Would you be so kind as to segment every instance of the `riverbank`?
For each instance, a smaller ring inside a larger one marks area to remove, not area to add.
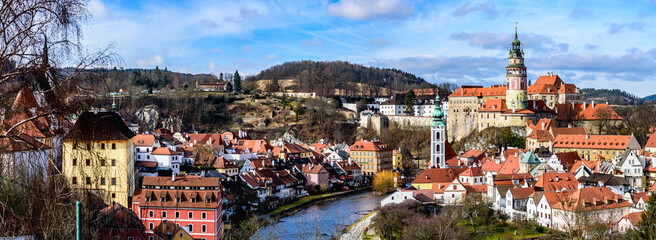
[[[320,202],[326,200],[343,196],[347,196],[353,194],[372,190],[371,187],[366,187],[358,189],[342,192],[332,193],[326,194],[307,196],[299,199],[293,202],[286,204],[275,209],[268,214],[264,215],[264,217],[276,218],[283,217],[296,211]]]
[[[378,211],[373,211],[357,221],[353,224],[346,228],[346,232],[340,236],[340,240],[353,240],[357,239],[358,240],[363,239],[363,237],[365,233],[365,231],[371,223],[372,219],[376,216],[377,212]]]

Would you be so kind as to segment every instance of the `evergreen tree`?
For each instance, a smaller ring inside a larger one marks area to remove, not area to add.
[[[239,71],[236,71],[233,78],[233,82],[234,86],[233,87],[235,92],[240,93],[242,89],[241,78],[238,72]]]
[[[416,96],[413,90],[411,89],[406,92],[405,100],[405,104],[406,108],[404,111],[404,113],[408,116],[414,116],[414,107],[416,99]]]

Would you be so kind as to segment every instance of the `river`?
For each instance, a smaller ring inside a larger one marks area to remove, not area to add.
[[[339,236],[342,230],[364,216],[367,213],[380,205],[380,201],[385,196],[375,196],[370,190],[357,194],[341,197],[334,200],[329,200],[318,203],[308,207],[281,219],[277,222],[267,226],[254,236],[252,239],[328,239],[332,236]]]

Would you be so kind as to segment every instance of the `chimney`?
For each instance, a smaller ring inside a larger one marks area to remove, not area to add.
[[[583,110],[586,110],[587,106],[587,104],[585,101],[583,104]]]
[[[586,133],[585,140],[588,140],[589,139],[589,135],[587,134]]]
[[[536,105],[536,101],[533,101],[533,109],[537,109]]]
[[[594,108],[595,104],[594,100],[592,101],[591,102],[591,108],[595,109]]]
[[[549,150],[552,154],[553,152],[553,140],[550,140],[549,143]]]
[[[517,158],[518,156],[518,152],[515,152],[514,157]]]
[[[575,109],[575,105],[573,101],[572,104],[572,109]]]
[[[540,126],[542,126],[542,130],[545,130],[545,123],[546,122],[542,121],[542,125]]]
[[[175,176],[176,176],[175,172],[173,172],[172,175],[171,181],[174,182],[175,180]]]
[[[559,177],[557,176],[555,176],[555,181],[558,182],[559,181]]]
[[[572,124],[568,124],[568,128],[572,128]]]

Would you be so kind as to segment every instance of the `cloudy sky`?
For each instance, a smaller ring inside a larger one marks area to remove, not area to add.
[[[310,59],[320,61],[343,60],[366,65],[401,69],[418,75],[433,83],[447,82],[484,85],[503,83],[508,50],[518,21],[519,37],[523,43],[530,80],[552,71],[568,82],[576,83],[579,87],[620,88],[643,97],[656,92],[656,0],[610,1],[469,1],[387,0],[322,0],[218,1],[211,0],[173,1],[90,0],[87,7],[94,18],[85,25],[84,40],[88,46],[101,48],[113,43],[122,60],[122,68],[151,68],[159,66],[175,71],[195,73],[239,72],[243,74],[254,74],[268,67],[285,62]]]

